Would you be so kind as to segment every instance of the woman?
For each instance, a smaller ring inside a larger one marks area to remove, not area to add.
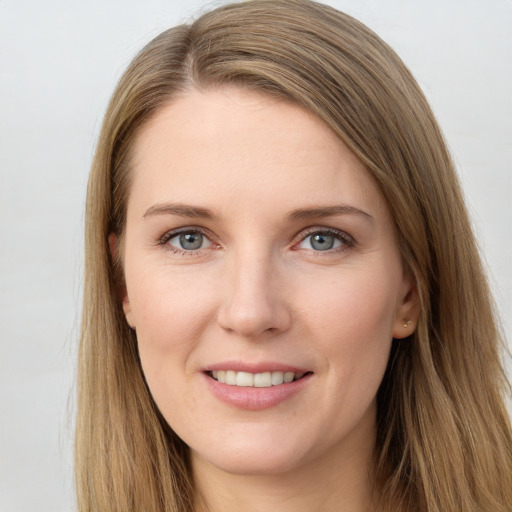
[[[222,7],[187,25],[164,32],[142,50],[122,77],[106,114],[90,179],[87,202],[85,292],[79,378],[79,407],[76,448],[78,498],[80,510],[281,510],[506,511],[512,509],[512,435],[503,397],[507,385],[499,359],[500,342],[488,289],[453,166],[434,118],[414,79],[393,51],[361,23],[328,7],[304,0],[256,0]]]

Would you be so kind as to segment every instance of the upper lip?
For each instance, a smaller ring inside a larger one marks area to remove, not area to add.
[[[204,372],[218,371],[221,370],[226,371],[230,370],[238,372],[259,373],[280,371],[283,372],[292,372],[297,374],[304,373],[311,371],[310,369],[275,361],[261,362],[226,361],[215,363],[213,363],[203,368]]]

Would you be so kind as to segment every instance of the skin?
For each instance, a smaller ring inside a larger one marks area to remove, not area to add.
[[[252,511],[359,511],[371,509],[370,480],[375,432],[376,394],[386,367],[392,339],[411,335],[417,314],[417,292],[403,268],[390,215],[382,195],[362,164],[317,118],[294,105],[235,88],[203,92],[191,90],[173,99],[140,131],[133,150],[133,180],[129,198],[123,260],[126,282],[124,309],[128,323],[136,330],[143,370],[154,399],[169,424],[191,448],[193,470],[198,488],[197,509]],[[253,364],[270,361],[299,367],[310,371],[306,384],[292,396],[274,406],[250,411],[224,402],[211,392],[204,369],[225,360]],[[202,247],[192,252],[184,249],[175,230],[203,231]],[[324,251],[313,245],[312,234],[322,233],[334,247]],[[338,212],[311,211],[344,205]]]

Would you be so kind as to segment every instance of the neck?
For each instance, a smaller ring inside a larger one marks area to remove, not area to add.
[[[355,431],[331,451],[300,466],[281,473],[249,475],[229,473],[213,465],[196,453],[192,453],[193,469],[197,492],[195,512],[233,512],[243,510],[247,512],[266,512],[270,511],[289,512],[366,512],[374,510],[372,496],[373,444],[366,442],[366,448],[362,451],[359,437],[368,439],[368,432]]]

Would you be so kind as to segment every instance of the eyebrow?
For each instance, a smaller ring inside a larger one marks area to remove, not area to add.
[[[300,209],[295,210],[289,214],[288,219],[289,222],[307,220],[317,218],[331,217],[337,215],[355,215],[362,216],[368,219],[369,221],[374,222],[374,218],[366,212],[354,206],[342,204],[344,205],[339,205],[320,207]]]
[[[344,205],[339,205],[309,208],[303,208],[292,211],[287,217],[288,222],[294,222],[318,218],[322,218],[340,215],[355,215],[362,216],[373,222],[374,218],[366,212],[354,206]],[[178,203],[160,203],[150,207],[144,214],[143,218],[161,215],[175,215],[183,217],[212,220],[218,217],[212,210],[202,207]]]
[[[216,216],[212,211],[206,208],[195,206],[178,203],[164,203],[158,204],[152,206],[144,213],[143,218],[160,215],[174,215],[191,218],[197,218],[210,220],[215,218]]]

